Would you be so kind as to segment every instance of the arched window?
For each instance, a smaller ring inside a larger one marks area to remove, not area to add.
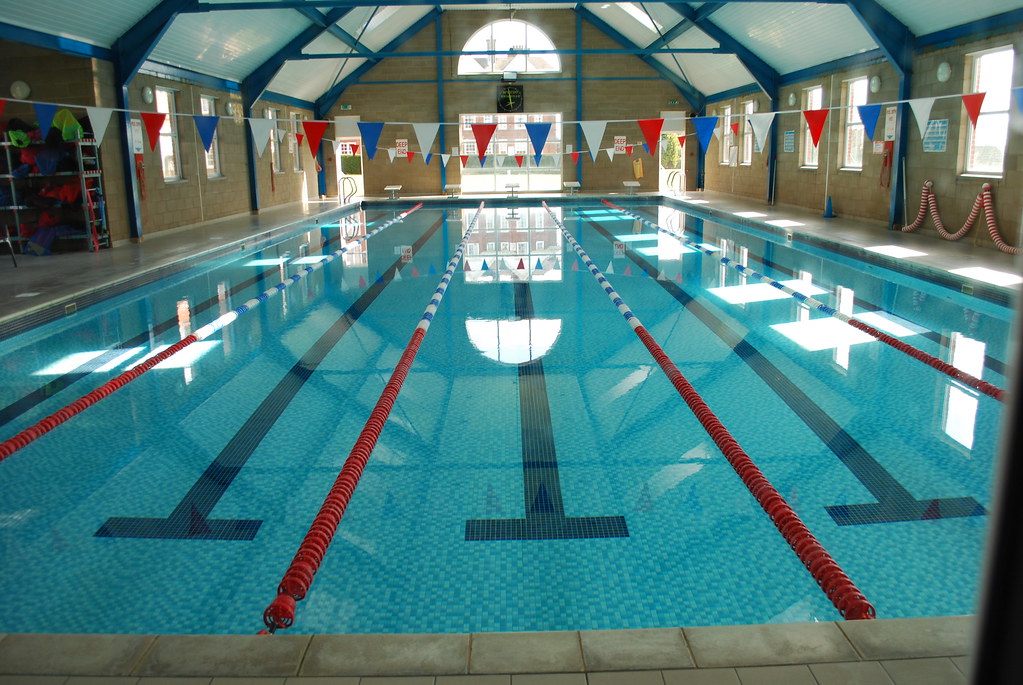
[[[458,60],[458,75],[497,74],[506,72],[529,73],[561,72],[560,59],[555,52],[546,53],[516,54],[515,50],[555,50],[554,45],[545,33],[535,26],[520,20],[499,20],[483,27],[471,36],[462,49],[467,53],[494,52],[498,54],[476,54],[462,55]]]

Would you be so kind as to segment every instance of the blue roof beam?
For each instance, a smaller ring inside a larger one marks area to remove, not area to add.
[[[372,59],[373,55],[373,51],[361,43],[354,37],[336,24],[337,19],[333,21],[316,9],[307,7],[303,8],[297,8],[299,12],[325,29],[327,33],[337,38],[366,58]],[[339,19],[349,12],[344,12]],[[354,8],[349,8],[350,12]]]
[[[652,56],[640,54],[636,56],[674,85],[688,102],[694,112],[703,112],[705,107],[705,96],[690,83],[681,76],[672,71],[666,66]],[[581,5],[577,5],[573,10],[613,40],[627,49],[639,48],[639,47],[591,11]]]
[[[846,0],[846,4],[877,44],[900,75],[911,74],[913,49],[916,39],[909,29],[875,0]]]
[[[163,0],[115,41],[112,47],[114,57],[117,79],[121,85],[126,85],[132,80],[171,25],[179,13],[191,11],[197,6],[196,0]]]

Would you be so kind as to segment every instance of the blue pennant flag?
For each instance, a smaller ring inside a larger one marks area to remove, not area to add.
[[[428,153],[425,157],[425,165],[429,165],[433,155],[433,153]]]
[[[1011,89],[1017,106],[1023,112],[1023,87],[1022,87]]]
[[[57,110],[57,105],[42,103],[34,103],[34,108],[42,138],[45,140],[50,129]]]
[[[219,118],[218,116],[193,115],[195,124],[206,152],[210,151]]]
[[[360,132],[365,150],[369,159],[373,159],[377,151],[377,147],[384,122],[356,122]]]
[[[484,258],[481,268],[481,270],[489,270],[489,267],[486,260]]]
[[[537,165],[539,165],[543,150],[551,128],[551,123],[526,123],[525,126],[533,147],[534,153],[534,158]]]
[[[702,153],[706,154],[715,128],[719,118],[720,117],[714,116],[708,117],[694,117],[692,121],[696,130]]]
[[[874,133],[881,109],[881,104],[869,104],[867,105],[861,105],[857,108],[861,119],[863,123],[865,131],[871,141],[874,141]]]

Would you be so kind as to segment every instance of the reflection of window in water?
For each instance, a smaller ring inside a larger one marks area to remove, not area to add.
[[[974,438],[974,431],[979,402],[978,393],[967,389],[955,382],[949,381],[946,385],[946,389],[942,423],[943,430],[948,436],[968,449],[972,449]],[[978,378],[982,378],[985,350],[985,344],[980,341],[970,338],[958,332],[952,332],[950,344],[950,364],[955,367]]]
[[[561,319],[530,319],[508,320],[470,319],[466,323],[467,334],[474,347],[487,358],[506,364],[519,364],[538,359],[548,352],[556,343],[561,331]]]

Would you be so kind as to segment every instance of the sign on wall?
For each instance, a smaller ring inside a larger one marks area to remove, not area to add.
[[[923,152],[946,152],[948,129],[948,119],[930,120],[927,125],[923,140]]]
[[[627,139],[626,136],[614,136],[614,154],[626,154],[626,143]]]
[[[897,114],[898,110],[897,106],[888,106],[885,111],[884,141],[894,141],[896,132]]]
[[[407,157],[408,151],[408,139],[395,139],[396,151],[396,155],[400,157]]]
[[[783,152],[795,152],[795,131],[790,130],[784,132],[783,147]]]

